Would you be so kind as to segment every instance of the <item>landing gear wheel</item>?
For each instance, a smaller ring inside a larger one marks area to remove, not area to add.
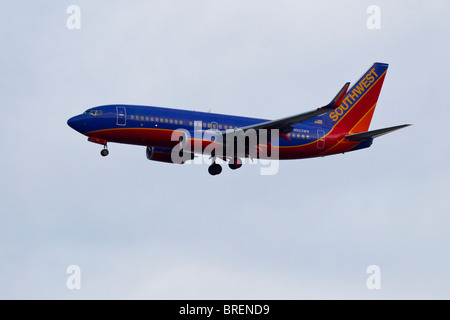
[[[239,159],[233,159],[232,161],[231,159],[228,165],[230,169],[234,170],[239,169],[242,165],[242,161]]]
[[[106,149],[101,150],[101,155],[104,157],[108,155],[109,153],[108,149],[104,148]]]
[[[211,175],[217,175],[221,173],[222,172],[222,168],[221,165],[214,163],[213,164],[209,166],[208,171]]]

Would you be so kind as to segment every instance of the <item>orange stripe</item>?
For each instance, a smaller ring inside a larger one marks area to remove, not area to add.
[[[376,108],[377,103],[375,103],[369,110],[358,122],[349,132],[352,132],[355,127],[360,123],[362,119],[364,119],[369,112],[374,111],[375,106]],[[321,155],[328,152],[342,143],[343,140],[345,140],[345,137],[340,140],[334,145],[320,154]]]

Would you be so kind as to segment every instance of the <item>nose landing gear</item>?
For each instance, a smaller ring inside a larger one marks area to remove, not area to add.
[[[108,149],[107,148],[107,140],[104,139],[91,136],[89,138],[88,136],[88,141],[99,144],[103,145],[103,150],[101,150],[100,154],[104,157],[108,155],[109,153]]]
[[[104,148],[105,149],[101,150],[100,154],[104,157],[108,155],[109,153],[108,148],[107,150],[107,146],[105,143]]]

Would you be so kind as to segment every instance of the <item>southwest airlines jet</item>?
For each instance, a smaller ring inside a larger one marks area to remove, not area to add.
[[[147,158],[151,160],[172,163],[183,163],[194,158],[197,153],[211,156],[210,175],[221,174],[222,166],[215,162],[217,158],[227,161],[230,168],[234,170],[242,166],[242,158],[262,158],[271,159],[270,155],[276,154],[278,160],[319,157],[348,152],[370,147],[374,138],[405,127],[409,124],[368,131],[389,64],[374,63],[352,87],[347,82],[329,104],[311,111],[275,120],[271,120],[158,107],[130,105],[107,105],[90,108],[82,114],[68,119],[68,126],[88,137],[88,141],[103,145],[101,156],[108,155],[107,143],[112,142],[145,146]],[[243,142],[243,147],[238,146],[237,140]]]

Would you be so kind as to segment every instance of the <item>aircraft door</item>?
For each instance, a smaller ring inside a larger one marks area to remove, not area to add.
[[[322,130],[317,130],[317,149],[323,149],[325,145],[325,132]]]
[[[126,124],[126,111],[125,107],[116,107],[117,113],[117,123],[115,123],[119,126],[125,126]]]

